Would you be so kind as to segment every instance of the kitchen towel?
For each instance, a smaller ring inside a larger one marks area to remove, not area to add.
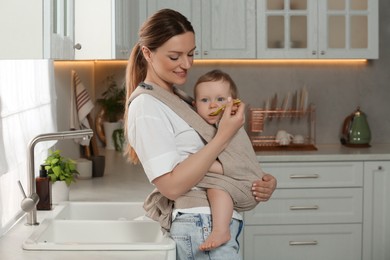
[[[91,127],[87,117],[94,107],[90,97],[79,77],[76,71],[72,70],[71,75],[71,102],[70,125],[70,129],[74,130],[85,129],[90,129]],[[83,140],[85,139],[78,139],[74,140],[81,145],[85,146],[89,145],[90,141],[89,139]]]

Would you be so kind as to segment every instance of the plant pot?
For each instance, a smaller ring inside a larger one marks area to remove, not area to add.
[[[117,129],[122,129],[122,122],[104,122],[103,127],[104,125],[104,133],[106,141],[106,149],[111,150],[115,150],[115,146],[113,136],[113,132]]]
[[[53,183],[52,184],[52,204],[57,204],[60,202],[69,200],[69,196],[70,188],[66,183],[65,181],[57,181]]]

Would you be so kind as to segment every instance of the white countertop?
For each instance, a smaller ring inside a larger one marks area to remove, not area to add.
[[[153,187],[148,181],[141,166],[135,166],[127,163],[120,153],[113,151],[106,151],[106,169],[103,177],[84,180],[79,180],[71,186],[70,201],[143,201],[146,196],[152,191]],[[5,260],[60,260],[103,259],[129,259],[125,251],[26,251],[22,249],[21,245],[30,235],[37,226],[26,226],[25,218],[22,218],[7,234],[0,239],[0,259]],[[326,161],[345,161],[390,160],[390,144],[386,145],[373,145],[369,148],[349,148],[338,145],[317,145],[318,151],[292,152],[256,152],[260,162],[273,162]],[[44,211],[38,211],[38,222],[51,212]]]
[[[256,153],[259,160],[259,162],[294,162],[327,161],[371,161],[390,160],[390,144],[374,144],[367,148],[353,148],[335,144],[322,144],[317,146],[318,150],[314,151],[262,151]]]

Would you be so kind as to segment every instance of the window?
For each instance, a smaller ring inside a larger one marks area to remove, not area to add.
[[[20,203],[23,198],[17,183],[19,179],[26,190],[27,170],[27,152],[28,144],[32,138],[40,134],[50,132],[55,132],[56,126],[54,94],[53,81],[53,68],[52,61],[48,60],[0,60],[0,152],[2,156],[0,156],[0,236],[4,234],[16,221],[23,213],[20,207]],[[39,166],[53,142],[44,142],[36,145],[35,150],[35,165]]]

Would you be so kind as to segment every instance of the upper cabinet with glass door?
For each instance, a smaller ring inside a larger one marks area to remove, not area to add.
[[[73,40],[74,34],[74,0],[47,0],[35,1],[13,0],[11,1],[1,1],[0,8],[0,35],[2,36],[0,52],[0,59],[74,59],[74,44]]]
[[[44,58],[59,59],[70,60],[74,59],[75,51],[78,47],[74,42],[74,0],[44,0],[44,12],[45,10],[44,17],[48,17],[47,22],[44,22],[44,34],[47,34],[44,38]]]
[[[208,59],[241,58],[256,58],[256,25],[255,0],[211,0],[193,0],[189,1],[175,0],[146,0],[139,3],[145,7],[140,9],[146,10],[142,16],[144,20],[158,10],[164,8],[170,8],[180,12],[189,19],[193,26],[196,34],[196,45],[195,58]]]
[[[257,28],[258,36],[257,40],[258,58],[323,58],[327,59],[332,58],[362,58],[373,59],[378,58],[378,0],[257,0]]]

